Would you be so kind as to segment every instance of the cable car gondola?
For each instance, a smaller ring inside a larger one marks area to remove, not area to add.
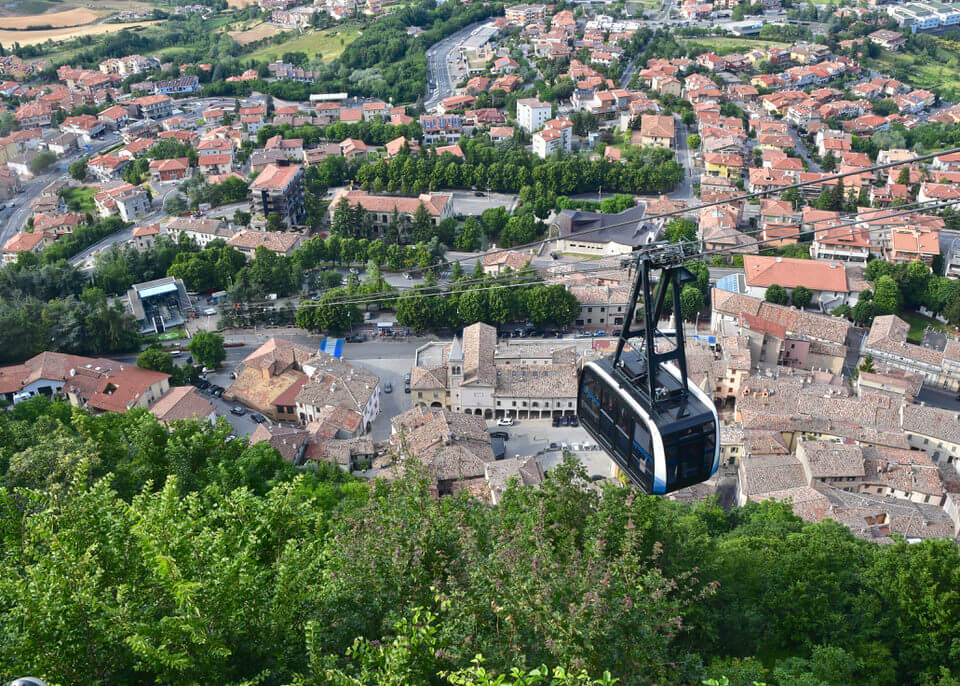
[[[718,416],[712,400],[688,380],[683,343],[683,327],[678,323],[672,335],[673,349],[661,350],[656,347],[656,340],[667,338],[655,326],[661,315],[668,284],[673,283],[673,311],[680,312],[679,295],[682,284],[694,278],[683,265],[683,250],[677,246],[658,246],[641,256],[637,278],[614,356],[585,363],[580,375],[578,398],[578,413],[582,426],[608,453],[621,470],[642,491],[649,494],[665,494],[705,481],[716,472],[719,463]],[[630,328],[642,290],[644,298],[644,326],[638,329]],[[661,273],[655,296],[651,296],[651,270],[658,268]],[[643,350],[624,349],[628,339],[644,338]]]

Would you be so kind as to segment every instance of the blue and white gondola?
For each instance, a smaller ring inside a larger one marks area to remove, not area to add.
[[[705,481],[716,472],[719,462],[719,423],[716,409],[712,401],[695,385],[688,383],[687,393],[682,393],[680,372],[671,364],[662,365],[668,373],[661,376],[665,384],[663,397],[653,407],[637,389],[627,370],[638,367],[635,354],[626,354],[625,366],[614,368],[612,357],[586,363],[581,371],[578,398],[578,413],[582,426],[610,455],[613,460],[638,488],[647,494],[665,494]]]

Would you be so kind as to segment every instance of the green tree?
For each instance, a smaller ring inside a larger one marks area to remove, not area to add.
[[[867,354],[857,369],[861,372],[875,373],[875,369],[874,360],[872,354]]]
[[[802,285],[794,288],[791,297],[793,306],[799,309],[805,309],[810,303],[814,293],[808,288]]]
[[[186,202],[182,196],[178,194],[173,194],[165,201],[164,208],[166,213],[172,216],[177,216],[182,214],[187,211],[188,207]]]
[[[823,171],[828,172],[835,171],[837,162],[836,158],[832,149],[827,152],[827,153],[823,158],[821,163],[821,167]]]
[[[191,354],[197,362],[205,367],[214,368],[218,368],[226,358],[226,354],[223,337],[219,334],[205,331],[201,331],[194,335],[190,342],[189,347]]]
[[[78,181],[83,182],[86,178],[88,171],[87,160],[85,157],[70,164],[68,168],[68,172],[72,178]]]
[[[524,292],[524,304],[530,321],[536,326],[541,327],[551,325],[558,327],[563,327],[572,323],[580,313],[580,304],[576,297],[562,285],[556,284],[549,286],[536,286]]]
[[[688,148],[694,149],[698,149],[701,144],[701,137],[697,134],[691,134],[687,136],[686,140]]]
[[[321,331],[339,334],[346,332],[362,321],[362,315],[357,305],[341,302],[349,296],[347,289],[339,288],[324,293],[318,301],[304,301],[297,310],[296,322],[299,327],[314,331]]]
[[[677,243],[684,242],[688,242],[696,240],[697,232],[696,224],[691,220],[681,217],[675,217],[666,224],[664,231],[665,236],[668,241]]]
[[[233,221],[234,219],[234,223],[240,226],[247,227],[250,225],[252,218],[252,214],[249,212],[238,210],[234,213]]]
[[[684,319],[691,321],[696,321],[700,313],[705,307],[705,299],[703,293],[695,286],[691,284],[686,284],[683,288],[680,295],[681,312]]]
[[[58,160],[57,155],[53,152],[48,150],[40,153],[29,163],[30,170],[35,174],[43,174],[52,165]]]
[[[137,357],[136,364],[138,367],[173,375],[175,366],[172,355],[168,352],[158,345],[153,345],[141,352]]]
[[[456,239],[456,246],[457,250],[472,252],[480,249],[480,226],[474,217],[468,217],[458,233]]]
[[[765,301],[780,305],[787,305],[789,302],[789,296],[786,290],[778,284],[773,284],[767,288],[765,295]]]
[[[878,278],[875,285],[875,290],[872,302],[873,308],[873,314],[876,316],[894,314],[900,311],[902,304],[902,298],[899,287],[892,277],[885,275]]]
[[[435,235],[436,231],[433,220],[424,204],[420,202],[413,217],[413,222],[411,230],[411,240],[415,243],[427,242]]]
[[[271,212],[266,218],[266,231],[282,231],[287,228],[283,218],[279,213]]]

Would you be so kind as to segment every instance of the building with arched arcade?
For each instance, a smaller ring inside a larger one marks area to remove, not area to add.
[[[411,374],[411,393],[414,404],[491,418],[505,416],[524,418],[545,418],[575,413],[577,390],[576,355],[575,347],[565,343],[523,342],[498,342],[495,327],[482,323],[477,323],[463,329],[462,339],[456,337],[449,343],[431,342],[417,349]]]

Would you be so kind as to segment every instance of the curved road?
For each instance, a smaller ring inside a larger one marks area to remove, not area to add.
[[[426,52],[428,81],[424,104],[424,108],[428,110],[435,106],[441,100],[454,94],[455,84],[460,80],[451,73],[449,61],[450,56],[455,54],[459,44],[475,30],[489,21],[485,20],[467,26],[430,47]]]

